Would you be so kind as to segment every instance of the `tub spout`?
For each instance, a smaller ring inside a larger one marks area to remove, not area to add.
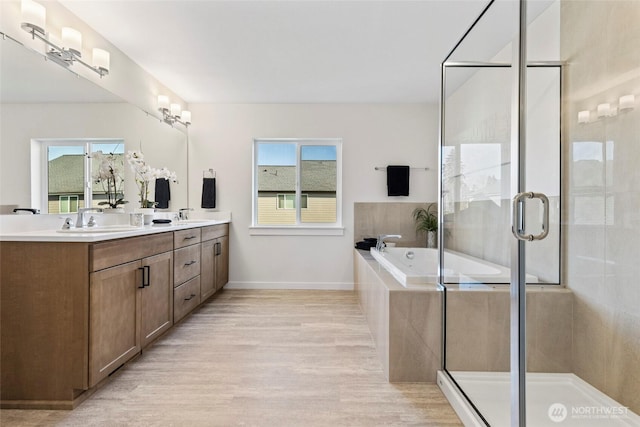
[[[376,249],[380,252],[384,251],[385,246],[385,239],[390,238],[395,238],[399,239],[403,237],[401,235],[393,234],[389,234],[387,235],[379,235],[377,241],[376,245]]]

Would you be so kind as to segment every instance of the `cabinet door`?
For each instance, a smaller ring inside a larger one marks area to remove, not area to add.
[[[173,252],[167,252],[165,253],[142,259],[143,279],[145,287],[141,291],[141,344],[143,348],[171,327],[173,323]]]
[[[90,312],[89,347],[89,387],[93,386],[106,377],[124,363],[140,352],[140,324],[139,320],[140,302],[140,291],[139,287],[142,283],[141,261],[136,261],[96,272],[90,274]]]
[[[228,283],[229,277],[229,236],[224,236],[217,239],[218,248],[216,252],[215,262],[216,282],[216,289],[220,289]]]
[[[201,301],[205,301],[209,297],[214,294],[217,289],[216,284],[216,271],[215,260],[216,240],[209,240],[202,243],[201,252],[201,275],[200,279],[201,285]]]

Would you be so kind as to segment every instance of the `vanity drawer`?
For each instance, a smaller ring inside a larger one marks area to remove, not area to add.
[[[196,276],[200,275],[201,255],[201,245],[196,245],[188,246],[174,251],[174,286],[177,286]]]
[[[217,225],[202,227],[202,241],[212,240],[229,234],[229,224],[220,224]]]
[[[173,237],[171,232],[144,236],[113,240],[104,242],[96,243],[90,246],[90,271],[97,271],[143,258],[166,252],[171,251],[173,247]]]
[[[200,277],[196,277],[174,289],[174,323],[176,323],[197,306],[200,304]]]
[[[190,229],[176,231],[174,233],[174,249],[182,248],[187,246],[196,244],[201,242],[201,232],[200,228],[194,228]]]

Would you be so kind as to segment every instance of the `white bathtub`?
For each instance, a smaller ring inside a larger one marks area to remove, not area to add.
[[[373,248],[371,249],[371,253],[381,266],[391,273],[394,278],[404,286],[414,284],[437,283],[438,275],[438,249],[418,248],[386,247],[382,253]],[[503,266],[463,254],[450,251],[445,251],[445,283],[467,283],[508,284],[510,280],[510,270]],[[537,277],[527,274],[527,283],[537,283]]]

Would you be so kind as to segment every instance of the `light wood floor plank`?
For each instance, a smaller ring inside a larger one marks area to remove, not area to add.
[[[460,426],[460,422],[435,384],[390,384],[385,379],[365,319],[353,293],[341,291],[296,291],[224,290],[161,338],[137,359],[114,374],[108,383],[73,411],[1,410],[0,417],[1,426],[169,426]]]

